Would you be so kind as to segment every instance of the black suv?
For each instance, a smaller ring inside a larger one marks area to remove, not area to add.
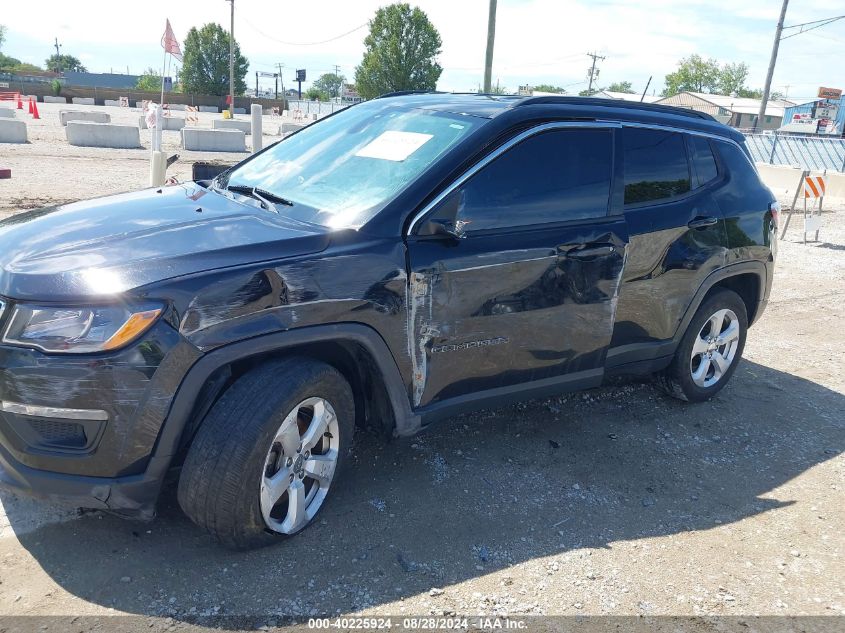
[[[166,474],[179,468],[178,499],[187,516],[229,546],[252,547],[301,530],[313,519],[348,460],[355,426],[367,424],[404,437],[457,412],[597,385],[614,373],[653,373],[670,394],[693,402],[707,399],[724,387],[740,360],[748,328],[764,310],[772,280],[778,205],[759,179],[740,134],[700,113],[655,105],[583,98],[524,98],[430,93],[387,96],[345,109],[259,152],[214,179],[22,213],[0,223],[0,399],[0,480],[14,489],[141,518],[151,518]]]

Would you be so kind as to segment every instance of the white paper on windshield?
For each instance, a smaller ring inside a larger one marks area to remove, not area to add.
[[[413,132],[393,131],[386,131],[358,151],[355,156],[402,162],[431,139],[434,135]]]

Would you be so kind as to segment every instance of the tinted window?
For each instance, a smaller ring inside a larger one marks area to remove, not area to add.
[[[691,136],[693,151],[693,162],[697,176],[697,181],[699,186],[708,183],[716,178],[718,174],[716,162],[709,142],[706,138],[695,135]]]
[[[634,204],[666,200],[690,191],[690,175],[683,136],[677,133],[656,130],[625,127],[622,131],[624,157],[625,189],[625,204]]]
[[[507,151],[475,175],[462,187],[458,218],[466,222],[466,231],[529,225],[606,216],[608,208],[612,166],[612,135],[609,130],[593,129],[572,129],[547,132],[529,138]]]

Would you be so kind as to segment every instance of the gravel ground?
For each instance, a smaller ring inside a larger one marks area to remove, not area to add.
[[[81,514],[0,492],[0,616],[51,615],[47,628],[93,630],[109,619],[72,619],[68,616],[144,615],[120,623],[125,630],[159,630],[184,627],[198,618],[247,616],[255,627],[316,615],[442,615],[782,616],[754,630],[792,629],[783,616],[829,616],[795,625],[805,630],[845,628],[844,524],[845,450],[845,359],[842,355],[845,291],[845,203],[826,216],[820,243],[801,245],[796,221],[780,247],[771,304],[760,322],[750,331],[744,359],[729,386],[712,402],[690,406],[665,397],[647,381],[618,381],[596,390],[454,418],[413,439],[388,442],[361,432],[349,480],[340,483],[317,524],[275,547],[245,554],[222,550],[181,515],[172,492],[165,494],[157,520],[148,524],[132,523],[99,513]],[[42,105],[40,125],[30,125],[31,145],[3,149],[1,162],[13,168],[13,180],[0,181],[0,213],[144,186],[147,176],[144,150],[93,150],[66,146],[49,105]],[[189,161],[222,157],[185,152],[174,172],[182,178],[190,173]],[[175,133],[165,133],[166,149],[174,143]],[[622,620],[623,628],[650,620]]]

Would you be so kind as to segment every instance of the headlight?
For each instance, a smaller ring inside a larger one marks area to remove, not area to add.
[[[31,347],[47,352],[86,353],[114,350],[134,340],[150,327],[162,311],[160,306],[145,305],[133,308],[126,306],[105,306],[88,308],[68,307],[53,307],[19,304],[15,306],[3,338],[3,342]]]

